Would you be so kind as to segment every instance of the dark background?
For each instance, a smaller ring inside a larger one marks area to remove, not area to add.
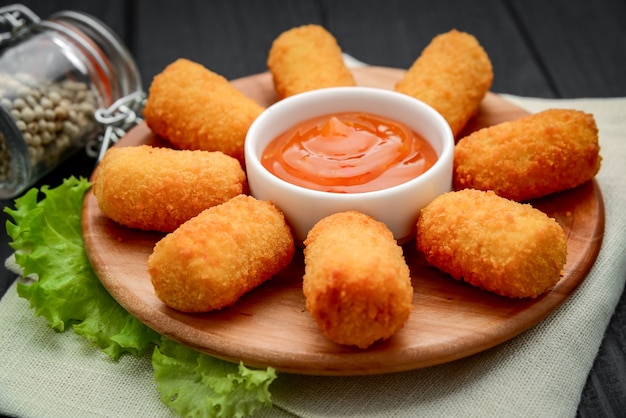
[[[337,39],[344,52],[372,65],[408,68],[434,36],[454,28],[474,34],[492,59],[495,77],[492,92],[547,98],[626,97],[626,0],[573,1],[563,0],[485,0],[481,1],[447,0],[339,0],[229,0],[217,1],[115,0],[86,2],[77,0],[34,0],[21,2],[42,18],[61,10],[83,11],[102,20],[121,38],[136,60],[146,91],[154,75],[176,59],[182,57],[198,62],[229,79],[237,78],[266,71],[266,57],[272,42],[281,32],[301,24],[312,23],[324,25]],[[579,417],[626,416],[626,297],[622,297],[608,329],[584,390],[578,412]],[[54,187],[70,175],[89,176],[95,162],[80,152],[40,182]],[[2,268],[0,275],[0,295],[4,294],[15,276]],[[11,253],[6,234],[2,234],[0,256],[3,261]],[[13,206],[13,201],[0,201],[2,206]],[[4,223],[8,217],[2,212],[0,220]],[[15,2],[0,1],[0,7]]]

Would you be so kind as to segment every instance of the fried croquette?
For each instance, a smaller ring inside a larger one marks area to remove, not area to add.
[[[477,113],[480,103],[492,85],[493,77],[492,65],[488,55],[473,35],[455,30],[435,36],[414,62],[401,81],[396,84],[395,90],[416,98],[430,105],[444,117],[450,126],[456,138],[472,116]]]
[[[246,175],[238,161],[220,152],[174,150],[166,148],[157,148],[144,145],[131,147],[115,147],[107,150],[96,171],[93,182],[93,189],[99,208],[103,214],[122,225],[132,228],[165,232],[171,232],[184,222],[207,208],[217,205],[247,191]]]
[[[201,65],[185,59],[178,59],[167,67],[152,80],[143,114],[146,122],[153,132],[172,143],[177,148],[195,150],[220,151],[237,159],[243,164],[243,145],[248,128],[264,108],[232,86],[224,77],[213,72]]]
[[[403,256],[402,248],[398,245],[389,229],[384,224],[365,214],[355,211],[348,211],[331,215],[321,220],[312,228],[304,242],[305,273],[303,280],[303,291],[306,298],[306,307],[325,336],[336,343],[366,348],[379,340],[387,339],[404,325],[412,309],[413,292],[409,269]]]
[[[515,298],[534,298],[550,290],[559,281],[567,256],[567,242],[563,229],[556,221],[532,206],[503,198],[490,191],[466,190],[449,192],[438,197],[420,212],[417,224],[417,247],[424,255],[427,262],[455,278],[500,295]]]
[[[244,294],[263,283],[290,263],[295,251],[293,238],[281,212],[273,204],[245,195],[240,195],[220,205],[208,209],[186,222],[173,232],[167,235],[156,244],[148,260],[148,269],[157,297],[169,307],[184,312],[206,312],[232,305]]]
[[[592,115],[576,110],[551,109],[513,121],[503,123],[477,131],[461,139],[455,147],[453,183],[455,189],[471,188],[483,190],[491,190],[501,196],[518,201],[523,201],[541,197],[578,186],[594,177],[600,168],[601,160],[597,126]]]
[[[307,91],[328,87],[352,86],[356,85],[355,79],[343,60],[342,52],[334,36],[321,26],[317,25],[304,25],[284,32],[275,39],[269,52],[267,63],[268,68],[273,78],[275,89],[279,99]]]

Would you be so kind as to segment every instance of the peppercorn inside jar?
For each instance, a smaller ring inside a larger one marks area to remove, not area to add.
[[[60,12],[43,21],[36,20],[12,28],[12,37],[0,44],[0,198],[6,199],[17,196],[102,132],[102,127],[95,119],[95,110],[107,108],[116,101],[141,89],[141,79],[130,54],[109,28],[91,16],[77,12]],[[18,21],[23,9],[10,11]]]

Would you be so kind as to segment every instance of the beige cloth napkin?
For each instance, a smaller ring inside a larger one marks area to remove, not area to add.
[[[600,130],[603,164],[597,178],[602,191],[606,213],[605,237],[599,256],[588,277],[567,301],[544,321],[514,339],[477,355],[443,365],[398,374],[358,377],[317,377],[280,374],[270,387],[275,407],[260,411],[259,416],[328,417],[332,416],[385,417],[445,416],[570,417],[575,415],[582,391],[608,323],[623,290],[626,279],[626,258],[622,255],[626,244],[626,192],[623,187],[626,156],[626,98],[608,99],[546,100],[506,96],[509,100],[532,112],[552,107],[580,109],[594,114]],[[161,417],[172,415],[159,400],[153,379],[149,356],[137,359],[126,355],[118,362],[113,362],[72,332],[58,334],[51,330],[42,318],[36,318],[25,300],[18,298],[14,285],[0,303],[0,412],[16,416],[133,417]]]

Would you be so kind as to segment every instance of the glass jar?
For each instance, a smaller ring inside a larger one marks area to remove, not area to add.
[[[132,56],[110,28],[95,18],[81,12],[67,11],[59,12],[42,21],[33,12],[21,5],[0,8],[0,24],[9,25],[11,30],[0,35],[0,199],[7,199],[17,196],[102,132],[103,127],[95,118],[96,110],[109,107],[124,97],[142,91],[141,78]]]

